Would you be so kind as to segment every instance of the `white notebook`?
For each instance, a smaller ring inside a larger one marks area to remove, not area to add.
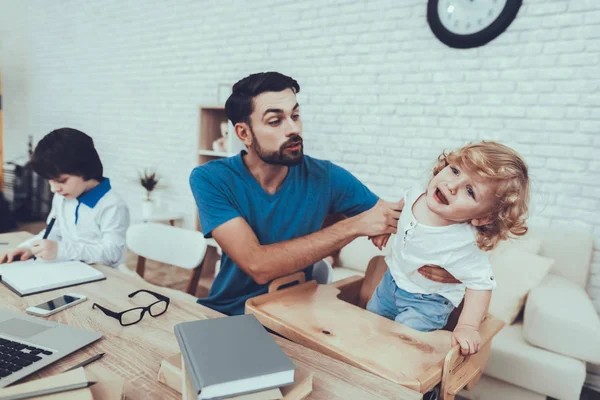
[[[45,261],[38,259],[36,260],[18,261],[13,263],[0,265],[0,275],[2,282],[22,297],[23,296],[56,289],[105,279],[105,274],[83,262],[75,261],[61,262]]]

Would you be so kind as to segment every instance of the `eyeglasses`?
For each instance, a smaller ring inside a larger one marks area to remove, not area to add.
[[[169,298],[160,294],[150,291],[141,289],[128,295],[129,299],[142,292],[151,294],[159,300],[145,307],[137,307],[120,312],[114,312],[96,303],[93,303],[93,309],[97,307],[106,315],[114,318],[118,320],[122,326],[129,326],[137,323],[141,321],[145,313],[148,312],[153,317],[160,316],[166,312],[170,302]]]

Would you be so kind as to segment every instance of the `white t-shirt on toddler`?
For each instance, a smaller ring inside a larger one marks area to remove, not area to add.
[[[418,222],[412,211],[413,204],[426,191],[419,184],[407,191],[404,197],[405,205],[399,221],[398,232],[393,238],[391,252],[386,258],[386,262],[398,287],[406,291],[414,293],[434,293],[444,296],[457,308],[464,296],[466,288],[477,290],[492,290],[496,285],[493,271],[486,252],[478,248],[476,242],[477,230],[469,223],[459,223],[446,226],[429,226]],[[435,282],[421,275],[417,270],[421,267],[428,264],[440,266],[446,270],[462,283],[454,284]]]

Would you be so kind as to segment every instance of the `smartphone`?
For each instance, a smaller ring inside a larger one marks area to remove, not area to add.
[[[69,293],[62,295],[43,303],[27,308],[26,312],[33,315],[44,317],[48,316],[63,310],[69,307],[77,304],[87,300],[86,296],[74,293]]]

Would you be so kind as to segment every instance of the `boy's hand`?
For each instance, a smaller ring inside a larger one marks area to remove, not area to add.
[[[52,260],[56,259],[58,246],[57,242],[51,240],[43,239],[33,243],[33,248],[32,253],[37,257],[46,260]]]
[[[14,261],[24,261],[31,258],[34,254],[27,248],[19,248],[5,254],[0,257],[0,264],[6,263],[10,263]]]
[[[381,250],[385,247],[391,235],[392,234],[385,234],[376,236],[372,237],[368,237],[378,249]]]
[[[460,343],[461,349],[461,354],[465,356],[468,355],[478,353],[481,342],[481,338],[478,330],[471,326],[465,325],[457,325],[453,332],[452,337],[452,347]]]

